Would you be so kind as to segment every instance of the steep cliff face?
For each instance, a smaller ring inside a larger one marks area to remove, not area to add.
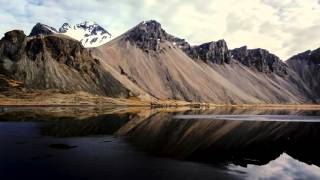
[[[223,40],[218,40],[220,41],[205,43],[198,46],[194,46],[189,48],[183,48],[183,49],[186,53],[190,57],[193,59],[198,59],[202,60],[206,62],[209,62],[217,64],[223,64],[225,63],[230,64],[231,62],[231,54],[228,48],[227,43]]]
[[[248,47],[244,46],[243,47],[232,50],[231,53],[234,59],[238,60],[238,61],[246,66],[255,68],[259,71],[265,73],[275,73],[281,76],[284,76],[288,74],[287,65],[280,60],[276,55],[272,54],[266,50],[264,49],[248,49],[246,48]]]
[[[124,36],[125,36],[124,39],[139,47],[141,49],[147,52],[159,52],[164,49],[160,48],[160,44],[166,41],[171,43],[173,47],[178,47],[183,49],[188,48],[190,47],[189,43],[188,43],[183,39],[181,39],[169,34],[164,30],[162,29],[161,24],[156,21],[152,20],[151,21],[143,22],[139,24],[135,27],[127,32]]]
[[[308,87],[311,91],[311,96],[315,102],[319,103],[320,101],[320,48],[313,51],[307,51],[296,55],[292,57],[288,60],[286,62],[289,66],[292,69],[302,78],[303,82],[307,84]]]
[[[127,97],[129,92],[116,80],[108,72],[101,68],[99,60],[92,58],[91,53],[78,42],[63,36],[52,35],[46,36],[40,35],[35,37],[27,38],[23,32],[17,30],[6,33],[4,38],[0,40],[0,64],[1,74],[5,75],[5,76],[22,82],[26,88],[33,89],[57,89],[63,91],[85,91],[94,94],[105,95],[115,97]]]

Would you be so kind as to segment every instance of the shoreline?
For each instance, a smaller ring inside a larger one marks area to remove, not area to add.
[[[208,103],[204,104],[194,104],[190,103],[184,104],[171,104],[160,103],[155,105],[139,104],[114,104],[110,103],[110,104],[106,103],[100,104],[53,104],[47,103],[49,104],[28,103],[24,104],[20,103],[0,103],[0,108],[43,108],[66,107],[96,107],[115,108],[119,107],[126,108],[130,108],[134,107],[137,108],[142,107],[140,108],[161,109],[171,109],[184,107],[188,107],[191,109],[203,109],[226,108],[246,108],[279,109],[301,109],[320,110],[320,104],[231,104],[212,104]]]
[[[238,104],[222,104],[206,102],[189,102],[180,100],[166,99],[144,99],[139,97],[123,98],[114,98],[102,96],[98,96],[83,92],[77,92],[68,94],[66,93],[57,92],[46,90],[41,91],[31,92],[26,93],[18,92],[12,92],[9,94],[0,94],[0,108],[23,108],[68,107],[103,107],[110,108],[114,107],[129,108],[133,107],[135,108],[166,109],[188,108],[191,109],[203,109],[226,108],[245,108],[268,109],[301,109],[320,110],[320,104],[262,104],[252,104],[248,103]]]

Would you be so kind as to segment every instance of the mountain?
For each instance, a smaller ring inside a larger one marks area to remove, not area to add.
[[[56,33],[58,33],[58,32],[55,28],[45,25],[46,24],[37,23],[32,29],[29,35],[30,36],[35,36],[39,34],[48,35]]]
[[[313,103],[319,102],[319,54],[320,50],[310,51],[297,55],[285,62],[267,50],[263,49],[248,49],[246,46],[230,50],[225,40],[211,41],[198,45],[190,45],[186,40],[167,33],[158,22],[152,20],[142,22],[120,36],[109,41],[102,38],[102,37],[111,35],[98,25],[92,22],[86,22],[73,26],[65,23],[58,31],[52,27],[38,23],[32,30],[28,37],[21,31],[16,30],[8,32],[0,41],[0,92],[7,91],[18,88],[30,90],[48,90],[52,89],[67,93],[83,91],[93,95],[124,98],[136,98],[142,100],[152,101],[173,99],[191,102],[207,102],[221,104],[290,104]],[[90,47],[99,43],[101,39],[106,42],[97,47]],[[90,44],[93,37],[99,38]]]
[[[286,76],[288,73],[288,69],[286,64],[282,61],[275,55],[264,49],[259,48],[257,49],[249,49],[248,50],[246,46],[242,46],[244,47],[237,48],[231,51],[232,57],[237,60],[242,64],[248,67],[252,67],[256,69],[260,72],[267,73],[273,73],[273,72],[280,76]]]
[[[257,57],[262,56],[265,58],[255,59],[257,66],[252,67],[246,66],[243,61],[232,58],[232,51],[228,49],[225,41],[210,42],[197,46],[191,46],[183,39],[175,37],[163,30],[158,22],[154,21],[148,21],[141,23],[119,37],[108,43],[92,50],[95,57],[101,59],[102,63],[110,66],[144,91],[157,98],[162,99],[176,99],[190,101],[196,101],[222,103],[302,103],[310,100],[305,93],[309,91],[302,80],[276,57],[266,51],[262,51]],[[269,68],[270,72],[259,70],[260,64]],[[279,71],[284,73],[275,73]],[[293,83],[297,81],[299,84]]]
[[[34,37],[28,37],[21,31],[15,30],[6,33],[4,37],[0,41],[0,65],[1,75],[5,77],[5,79],[12,79],[22,83],[23,87],[29,89],[57,89],[64,92],[83,91],[94,94],[115,97],[128,97],[129,91],[119,82],[112,77],[109,72],[105,71],[101,66],[99,60],[92,57],[89,50],[84,48],[80,43],[66,36],[58,34],[46,35],[41,35]]]
[[[38,23],[34,26],[29,35],[30,36],[35,36],[39,34],[47,35],[54,34],[62,34],[70,37],[81,42],[84,47],[96,47],[104,44],[111,40],[112,36],[109,32],[96,23],[91,21],[85,21],[83,22],[75,25],[71,25],[67,23],[64,23],[58,31],[54,28],[46,25],[44,24]]]
[[[312,94],[311,95],[313,98],[315,102],[320,103],[320,52],[320,48],[317,49],[311,52],[310,50],[296,55],[292,57],[287,60],[287,63],[291,69],[293,69],[302,79],[307,85],[309,89],[311,89]]]
[[[202,44],[198,46],[196,46],[185,48],[181,48],[193,59],[199,59],[205,62],[209,62],[219,64],[223,64],[225,63],[230,64],[231,62],[232,56],[231,58],[231,53],[228,49],[227,43],[223,40],[220,40],[216,42],[210,42]]]
[[[107,31],[96,23],[91,21],[86,21],[79,24],[73,25],[69,25],[68,23],[64,23],[60,29],[59,28],[59,33],[61,33],[71,37],[81,42],[84,47],[96,47],[106,43],[107,42],[112,38],[112,35]]]

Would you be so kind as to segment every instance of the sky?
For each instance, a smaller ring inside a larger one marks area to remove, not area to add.
[[[320,47],[320,0],[211,0],[209,1],[199,0],[85,0],[0,0],[0,36],[2,37],[5,32],[15,29],[19,29],[24,30],[27,35],[34,25],[39,22],[58,28],[64,23],[76,24],[88,20],[97,22],[114,36],[120,35],[139,23],[145,20],[155,20],[161,23],[163,28],[169,33],[181,38],[185,39],[190,43],[194,45],[221,39],[226,39],[229,49],[240,47],[246,45],[250,48],[264,48],[277,55],[284,60],[298,53],[308,50],[312,50]]]

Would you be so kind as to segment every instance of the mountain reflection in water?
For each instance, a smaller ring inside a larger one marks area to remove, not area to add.
[[[236,174],[236,177],[242,177],[252,179],[263,177],[270,178],[284,178],[288,176],[305,179],[320,178],[319,170],[320,162],[320,147],[319,143],[320,134],[319,111],[279,110],[240,109],[236,108],[229,109],[219,108],[211,110],[182,110],[176,111],[168,109],[157,110],[145,108],[137,109],[110,109],[106,110],[98,109],[74,109],[68,108],[54,109],[21,109],[17,110],[5,109],[0,115],[1,121],[22,121],[41,122],[40,133],[44,136],[64,138],[71,137],[83,137],[101,135],[112,135],[123,140],[131,146],[140,151],[156,157],[163,157],[204,164],[216,168],[223,169],[229,174]],[[290,122],[290,118],[301,120]],[[300,122],[307,119],[309,122]]]

